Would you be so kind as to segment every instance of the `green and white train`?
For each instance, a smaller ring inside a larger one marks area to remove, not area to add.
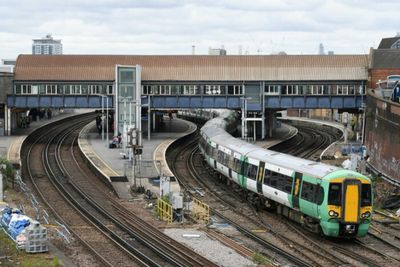
[[[371,182],[369,178],[359,173],[312,161],[303,159],[269,150],[264,149],[235,138],[225,131],[232,125],[228,113],[207,122],[200,130],[201,136],[199,147],[209,165],[235,183],[248,190],[256,193],[255,204],[271,208],[276,208],[278,213],[300,223],[310,230],[327,236],[342,237],[360,237],[366,235],[371,221],[372,205],[372,193]]]

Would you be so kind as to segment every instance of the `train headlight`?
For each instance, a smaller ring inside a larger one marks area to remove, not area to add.
[[[364,213],[360,216],[365,219],[370,217],[371,215],[372,214],[368,211]]]
[[[329,214],[330,217],[338,217],[338,213],[333,210],[330,210],[328,214]]]

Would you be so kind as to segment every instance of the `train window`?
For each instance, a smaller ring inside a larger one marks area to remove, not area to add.
[[[314,193],[316,185],[313,184],[308,182],[303,181],[301,191],[301,198],[305,200],[310,202],[314,202]]]
[[[212,149],[211,145],[207,143],[206,149],[206,153],[209,157],[210,155],[211,157]]]
[[[256,179],[258,168],[258,166],[251,164],[247,162],[245,162],[244,165],[244,175],[249,178],[253,180],[257,180]]]
[[[291,193],[292,189],[293,178],[290,176],[283,175],[279,173],[267,170],[265,174],[264,183],[279,190],[289,193]]]
[[[241,175],[241,161],[239,159],[235,158],[233,160],[233,168],[232,168],[236,173],[240,173]]]
[[[213,147],[212,150],[212,158],[217,159],[218,153],[218,149]]]
[[[271,171],[267,169],[265,169],[264,176],[264,183],[265,185],[269,185],[270,181]]]
[[[301,198],[307,201],[320,205],[323,203],[324,197],[324,188],[319,185],[314,184],[303,181],[302,185]]]
[[[228,167],[233,170],[234,168],[234,157],[230,155],[228,157]]]
[[[223,154],[225,154],[221,151],[218,151],[217,160],[218,162],[222,163],[223,159]]]
[[[218,151],[218,162],[219,162],[224,165],[227,166],[228,164],[229,157],[228,154],[224,153],[226,152]]]
[[[224,152],[223,164],[226,166],[228,166],[229,160],[229,154],[225,153]]]
[[[317,190],[315,202],[317,205],[321,205],[323,203],[324,199],[324,188],[319,185],[317,186]]]
[[[369,184],[362,184],[361,197],[361,206],[370,206],[372,203],[371,189],[371,185]]]
[[[342,185],[339,183],[331,183],[329,187],[328,200],[328,205],[341,205],[341,197]]]

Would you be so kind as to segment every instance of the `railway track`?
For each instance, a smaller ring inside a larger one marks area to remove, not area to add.
[[[303,245],[301,243],[289,239],[275,231],[269,226],[261,224],[257,220],[257,213],[245,202],[228,194],[221,184],[215,184],[206,172],[204,165],[197,163],[202,162],[201,155],[196,152],[196,148],[193,148],[197,142],[194,140],[183,146],[185,147],[175,153],[175,157],[168,158],[172,164],[172,169],[180,183],[190,193],[200,196],[201,200],[210,205],[212,213],[232,225],[242,233],[258,243],[263,249],[267,249],[266,254],[273,258],[277,257],[281,261],[288,261],[300,266],[323,266],[327,264],[339,265],[343,262],[338,261],[328,254],[326,255]],[[253,229],[259,229],[261,233],[254,233]],[[197,156],[196,160],[192,159]],[[189,172],[185,171],[189,168]]]
[[[328,264],[334,266],[381,266],[386,265],[391,266],[395,266],[399,263],[396,257],[373,248],[371,245],[357,241],[346,244],[346,247],[342,247],[338,244],[323,239],[308,232],[304,234],[304,229],[297,229],[297,227],[291,227],[291,223],[285,221],[280,218],[274,218],[275,222],[269,223],[264,223],[264,220],[260,218],[259,213],[243,207],[243,201],[238,198],[240,191],[235,192],[235,197],[228,199],[228,192],[224,185],[220,186],[213,183],[206,185],[208,179],[206,165],[197,166],[197,175],[193,169],[189,174],[182,173],[183,182],[181,178],[179,182],[187,184],[188,190],[195,194],[201,191],[200,197],[207,203],[214,207],[213,202],[206,199],[206,195],[214,195],[222,202],[216,205],[217,208],[212,212],[225,220],[247,235],[254,234],[253,232],[247,233],[245,229],[241,229],[239,216],[245,217],[247,225],[260,230],[281,239],[286,239],[286,245],[290,247],[289,251],[293,251],[298,257],[305,258],[307,263],[302,264],[311,264],[314,266],[325,266]],[[300,153],[312,155],[317,151],[322,149],[335,139],[334,135],[322,134],[317,148],[313,148],[311,152],[304,151]],[[181,172],[184,167],[182,162],[176,165],[174,172]],[[182,152],[180,152],[181,158],[188,158],[193,162],[197,161],[192,159],[197,153],[193,150],[190,157],[182,156]],[[195,177],[199,177],[197,183],[185,179],[190,176]],[[282,225],[282,220],[286,226],[281,229],[276,229],[277,224]],[[276,214],[270,216],[271,214],[264,217],[277,217]],[[291,238],[287,238],[289,230]],[[311,139],[316,140],[315,134]],[[235,212],[235,216],[230,215]],[[265,243],[263,246],[268,247]],[[196,167],[191,168],[196,170]],[[263,234],[256,234],[259,236]]]
[[[318,130],[314,128],[306,126],[296,126],[299,131],[296,136],[289,140],[269,148],[270,150],[274,150],[283,153],[289,154],[303,158],[306,158],[311,160],[315,160],[319,159],[319,154],[327,147],[332,143],[340,139],[340,136],[323,130]]]
[[[101,265],[114,266],[133,266],[137,265],[152,266],[214,266],[216,265],[196,253],[163,234],[154,227],[143,221],[118,203],[109,192],[108,188],[99,189],[101,182],[94,183],[96,177],[87,178],[91,173],[87,166],[85,171],[83,164],[79,164],[76,138],[81,127],[95,116],[81,117],[77,120],[71,120],[52,128],[45,128],[36,132],[30,137],[33,141],[29,146],[26,160],[28,171],[32,182],[42,198],[51,209],[58,219],[65,223],[78,239],[94,254]]]

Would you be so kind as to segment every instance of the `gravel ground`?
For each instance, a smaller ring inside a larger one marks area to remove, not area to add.
[[[211,239],[203,232],[198,230],[186,229],[165,229],[164,233],[176,240],[189,246],[195,251],[200,254],[215,262],[221,266],[233,266],[237,267],[254,266],[258,266],[248,259],[242,256],[230,248],[224,245],[217,241]],[[188,237],[184,237],[184,235],[199,235],[199,237]]]

